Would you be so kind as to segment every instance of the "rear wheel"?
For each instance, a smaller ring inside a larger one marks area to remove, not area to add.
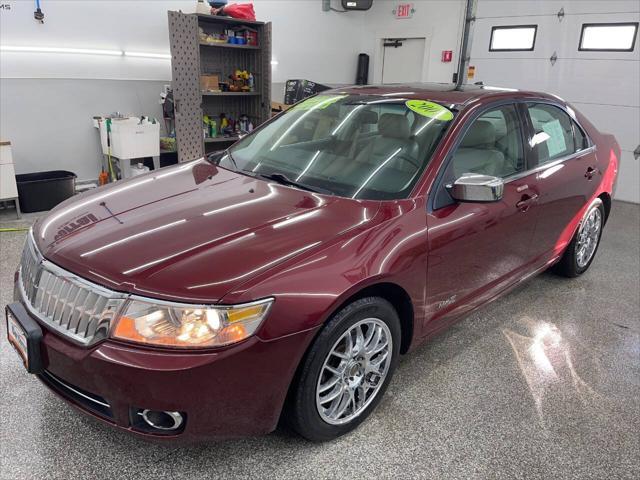
[[[603,203],[598,197],[590,206],[587,210],[581,222],[579,227],[561,259],[554,267],[554,271],[559,274],[568,277],[575,277],[580,275],[588,269],[595,257],[600,241],[604,224],[605,213]]]
[[[384,299],[376,297],[368,297],[356,301],[342,309],[329,321],[311,347],[303,362],[299,378],[291,394],[288,416],[288,422],[301,436],[313,441],[331,440],[352,430],[365,420],[382,398],[397,364],[400,345],[400,322],[394,307]]]

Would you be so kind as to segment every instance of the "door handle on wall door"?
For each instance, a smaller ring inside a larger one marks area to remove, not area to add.
[[[525,212],[530,208],[532,202],[533,203],[538,197],[538,195],[534,193],[534,194],[529,195],[527,194],[523,195],[522,199],[518,202],[516,204],[516,209],[517,207],[520,211]]]

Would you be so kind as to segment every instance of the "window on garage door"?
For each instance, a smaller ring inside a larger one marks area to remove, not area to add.
[[[528,104],[528,110],[532,125],[535,133],[531,141],[531,147],[533,148],[538,166],[543,164],[574,153],[588,146],[588,140],[582,131],[569,116],[566,112],[557,107],[547,104]],[[574,139],[574,124],[576,135]]]
[[[630,52],[634,50],[638,29],[638,22],[627,22],[623,23],[586,23],[582,25],[579,47],[579,51],[625,51]]]

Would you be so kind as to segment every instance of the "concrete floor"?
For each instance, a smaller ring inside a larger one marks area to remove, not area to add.
[[[6,340],[4,320],[0,329],[0,478],[5,479],[57,478],[404,478],[640,478],[640,206],[616,202],[597,257],[588,273],[578,279],[568,280],[545,273],[479,311],[403,359],[386,396],[375,413],[355,432],[328,444],[311,444],[286,432],[231,442],[185,447],[150,444],[104,426],[73,410],[25,372]],[[0,305],[11,300],[13,270],[18,260],[25,233],[0,233]],[[15,222],[0,214],[0,227],[28,225],[30,220]]]

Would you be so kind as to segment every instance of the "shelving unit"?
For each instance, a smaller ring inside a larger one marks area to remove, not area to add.
[[[260,48],[259,46],[245,45],[240,45],[224,43],[206,43],[200,42],[200,47],[214,47],[223,48],[242,49],[255,50],[259,50]]]
[[[246,114],[255,127],[267,120],[270,116],[271,68],[271,23],[247,21],[224,17],[196,14],[186,14],[170,11],[168,15],[171,53],[172,57],[172,84],[174,95],[176,122],[175,127],[178,159],[182,162],[202,157],[208,152],[223,149],[237,141],[238,136],[204,138],[202,120],[203,115],[218,118],[221,113],[236,119],[242,114]],[[200,88],[200,75],[218,75],[221,82],[237,69],[250,71],[254,78],[254,92],[203,92]],[[199,35],[199,27],[209,34],[236,27],[247,27],[257,32],[258,45],[246,45],[202,42]]]
[[[237,96],[241,97],[244,96],[257,96],[262,94],[259,92],[202,92],[203,97],[204,96]]]

